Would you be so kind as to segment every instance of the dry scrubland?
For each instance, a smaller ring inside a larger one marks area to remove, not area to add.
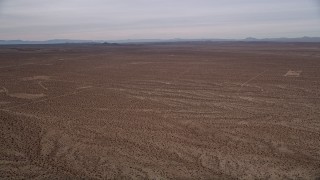
[[[27,178],[51,179],[56,178],[133,179],[231,179],[235,178],[246,179],[256,178],[269,179],[316,179],[320,174],[320,44],[258,43],[181,43],[177,44],[156,44],[109,46],[99,45],[56,45],[0,46],[0,134],[0,179]]]

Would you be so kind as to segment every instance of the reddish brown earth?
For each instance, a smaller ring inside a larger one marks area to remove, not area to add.
[[[0,46],[0,179],[52,179],[56,178],[125,179],[297,179],[316,179],[320,174],[320,44],[258,43],[180,43],[176,44],[156,44],[109,46],[97,45],[54,45]]]

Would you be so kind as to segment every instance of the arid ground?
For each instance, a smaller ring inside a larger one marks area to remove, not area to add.
[[[125,45],[36,45],[0,46],[0,179],[50,179],[77,178],[100,179],[295,179],[315,179],[320,177],[320,44],[312,43],[242,43],[238,42],[218,43],[176,43]]]

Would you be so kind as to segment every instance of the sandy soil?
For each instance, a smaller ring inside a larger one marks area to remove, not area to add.
[[[179,43],[175,44],[124,45],[118,46],[88,45],[60,45],[0,46],[0,53],[0,179],[59,179],[74,178],[105,179],[282,179],[315,179],[320,177],[320,44],[286,43]]]

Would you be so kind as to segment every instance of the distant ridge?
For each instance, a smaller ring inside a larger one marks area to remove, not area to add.
[[[99,40],[77,40],[61,39],[57,39],[42,41],[35,41],[13,40],[0,40],[0,45],[4,45],[25,44],[65,44],[86,43],[138,43],[159,42],[192,42],[196,41],[201,42],[201,41],[214,42],[228,42],[232,41],[249,42],[320,42],[320,37],[311,37],[303,36],[305,37],[292,38],[288,38],[284,37],[280,38],[266,38],[258,39],[253,37],[249,37],[244,39],[181,39],[177,38],[173,39],[138,39],[116,40],[109,41]]]
[[[33,41],[15,40],[0,40],[0,45],[20,44],[65,44],[82,43],[98,43],[98,41],[86,40],[78,40],[60,39],[51,39],[53,40],[39,41]]]
[[[293,38],[288,38],[284,37],[280,38],[270,38],[258,39],[251,37],[247,37],[249,38],[244,39],[244,41],[255,42],[259,41],[268,42],[320,42],[320,37],[311,37],[303,36],[305,37]]]

